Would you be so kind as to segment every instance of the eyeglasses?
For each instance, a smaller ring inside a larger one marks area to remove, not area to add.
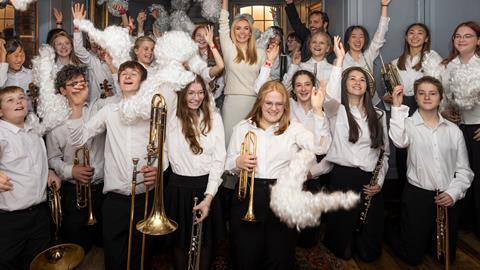
[[[74,81],[70,83],[66,84],[64,84],[68,87],[75,87],[79,84],[83,84],[86,85],[89,83],[85,80],[82,80],[78,81]]]
[[[474,35],[470,34],[466,34],[462,36],[463,35],[456,34],[455,36],[454,34],[454,39],[456,40],[465,39],[463,40],[474,38],[472,37],[477,37]]]

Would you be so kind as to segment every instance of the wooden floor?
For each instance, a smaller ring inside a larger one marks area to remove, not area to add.
[[[422,264],[415,267],[411,267],[402,262],[399,258],[394,255],[392,250],[388,246],[384,245],[382,256],[377,261],[370,263],[366,263],[357,258],[346,261],[341,259],[345,269],[350,270],[358,269],[363,270],[381,270],[383,269],[388,270],[399,269],[420,270],[443,269],[445,268],[430,256],[425,256]],[[456,263],[449,268],[451,269],[480,270],[480,241],[473,233],[460,232],[457,246]]]

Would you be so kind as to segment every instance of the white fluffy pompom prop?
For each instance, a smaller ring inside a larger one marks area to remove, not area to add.
[[[473,58],[466,64],[460,65],[454,70],[451,73],[449,84],[450,84],[450,91],[446,93],[448,100],[454,105],[464,110],[470,110],[476,105],[480,105],[480,61]]]
[[[11,0],[11,2],[15,9],[22,11],[25,11],[30,3],[34,2],[36,0]]]
[[[69,116],[71,112],[67,99],[60,94],[57,94],[54,85],[55,80],[58,69],[55,63],[55,54],[53,48],[48,45],[42,45],[39,49],[39,55],[32,59],[33,67],[32,71],[34,84],[39,87],[38,114],[41,119],[42,117],[42,124],[45,128],[45,131],[50,130],[63,123]]]
[[[170,26],[172,30],[177,31],[183,31],[187,32],[191,35],[193,32],[195,28],[195,26],[192,22],[190,18],[186,13],[186,12],[182,10],[178,10],[171,13],[170,18]]]
[[[110,26],[106,27],[103,31],[96,29],[91,21],[84,19],[79,20],[75,19],[73,24],[82,31],[86,32],[89,36],[91,40],[95,42],[109,53],[112,58],[112,62],[114,66],[118,68],[122,63],[126,61],[131,60],[130,53],[133,43],[128,32],[128,29],[122,27],[116,26]]]
[[[120,11],[114,8],[113,9],[113,5],[120,5],[122,9],[123,8],[125,12],[128,11],[128,1],[126,0],[109,0],[107,6],[109,12],[114,16],[119,17],[121,16]]]
[[[424,74],[430,76],[440,79],[441,74],[443,73],[445,68],[444,67],[441,63],[443,59],[442,58],[438,53],[432,50],[425,54],[424,58],[422,61],[422,70]]]
[[[121,106],[121,116],[123,123],[130,124],[139,119],[150,119],[150,102],[153,95],[158,93],[163,95],[169,105],[173,105],[173,108],[167,107],[168,115],[173,115],[176,108],[176,92],[182,89],[195,78],[194,73],[186,70],[183,64],[196,54],[198,50],[197,46],[187,33],[180,31],[169,31],[157,40],[154,51],[156,58],[159,62],[156,68],[150,70],[147,78],[142,84],[138,93],[134,96],[126,100],[123,100]]]
[[[171,0],[171,6],[172,10],[176,10],[175,11],[179,10],[187,12],[190,7],[190,0]]]
[[[221,5],[221,1],[215,0],[198,0],[196,1],[201,3],[201,15],[206,19],[212,22],[217,23],[220,16]]]
[[[275,37],[275,33],[273,29],[271,28],[269,28],[259,35],[261,36],[256,40],[256,44],[257,48],[262,48],[260,49],[266,50],[268,46],[269,42],[271,38]]]
[[[276,183],[271,189],[271,195],[270,206],[274,213],[288,226],[300,230],[304,228],[318,225],[320,222],[320,217],[322,213],[339,209],[349,209],[355,206],[359,202],[360,196],[352,191],[346,193],[340,192],[326,193],[322,191],[316,194],[306,191],[302,191],[303,183],[306,179],[306,175],[310,166],[315,161],[313,153],[306,150],[300,150],[295,156],[281,174]]]

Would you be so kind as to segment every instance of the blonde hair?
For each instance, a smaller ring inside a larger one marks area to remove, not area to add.
[[[266,95],[270,93],[275,91],[279,93],[283,96],[284,110],[283,114],[279,121],[279,126],[278,130],[273,133],[276,135],[280,135],[284,133],[290,124],[290,109],[289,96],[288,92],[283,84],[279,81],[273,80],[265,83],[261,88],[258,94],[255,102],[252,108],[248,114],[247,113],[246,119],[251,119],[258,126],[260,126],[260,121],[263,117],[262,112],[262,106],[265,102]]]
[[[237,51],[237,55],[234,60],[235,63],[239,63],[242,61],[244,61],[250,65],[256,64],[258,59],[257,55],[256,44],[256,40],[253,33],[253,25],[248,21],[246,17],[242,16],[239,17],[234,19],[230,30],[230,35],[231,39],[235,46]],[[247,48],[246,55],[244,55],[237,42],[235,35],[235,30],[236,24],[241,21],[244,21],[248,23],[250,29],[250,33],[251,35],[249,39]]]

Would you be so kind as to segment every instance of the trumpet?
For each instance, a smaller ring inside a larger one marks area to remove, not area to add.
[[[147,165],[150,166],[157,160],[157,171],[154,191],[153,206],[151,211],[148,217],[148,189],[145,193],[145,206],[144,219],[140,221],[136,224],[136,229],[143,233],[142,239],[141,262],[141,269],[144,269],[144,265],[145,235],[164,235],[174,232],[178,226],[176,222],[168,218],[165,213],[163,198],[163,150],[165,138],[167,109],[165,100],[161,94],[156,94],[152,97],[151,104],[150,129],[149,136],[149,143],[147,146]],[[136,186],[144,182],[137,182],[136,176],[140,172],[137,170],[138,158],[134,158],[133,161],[134,166],[133,170],[131,200],[130,223],[128,242],[127,269],[130,269],[132,237],[133,231],[133,222],[135,203],[135,196]]]
[[[77,180],[76,181],[76,205],[77,209],[82,209],[88,207],[87,221],[86,225],[93,225],[97,223],[97,221],[93,213],[92,199],[91,190],[91,183],[83,183]],[[88,148],[84,145],[75,151],[75,156],[73,162],[75,166],[85,166],[90,167],[90,159],[89,152]]]
[[[393,64],[389,63],[385,64],[383,61],[383,59],[380,54],[381,63],[382,63],[381,71],[382,79],[385,85],[386,89],[389,94],[392,94],[395,87],[401,84],[401,81],[400,76],[397,69]]]
[[[245,136],[243,141],[241,145],[241,149],[240,154],[242,155],[247,154],[256,154],[256,134],[251,131],[248,131]],[[254,193],[254,188],[255,170],[252,171],[250,178],[250,190],[248,207],[247,212],[243,218],[243,220],[252,222],[256,221],[255,215],[253,211]],[[246,197],[248,182],[248,170],[240,170],[239,183],[238,198],[241,200],[245,199]]]
[[[32,261],[30,265],[30,270],[55,270],[72,269],[80,264],[84,257],[84,251],[82,247],[78,245],[70,243],[63,244],[56,244],[38,254]],[[52,221],[55,226],[54,239],[53,243],[58,243],[59,241],[58,233],[61,226],[62,218],[61,198],[59,193],[56,189],[55,181],[53,182],[50,187],[48,195],[48,201],[51,212]]]
[[[188,254],[188,259],[187,270],[200,270],[200,259],[202,239],[202,223],[194,224],[196,218],[198,214],[198,210],[193,213],[192,219],[191,238],[190,246]],[[194,197],[194,208],[198,202],[198,197]]]
[[[443,257],[445,265],[446,270],[450,269],[450,262],[449,241],[449,237],[448,214],[448,207],[436,205],[436,255],[438,260],[441,261],[442,257]],[[439,192],[437,189],[436,195],[439,196]]]

